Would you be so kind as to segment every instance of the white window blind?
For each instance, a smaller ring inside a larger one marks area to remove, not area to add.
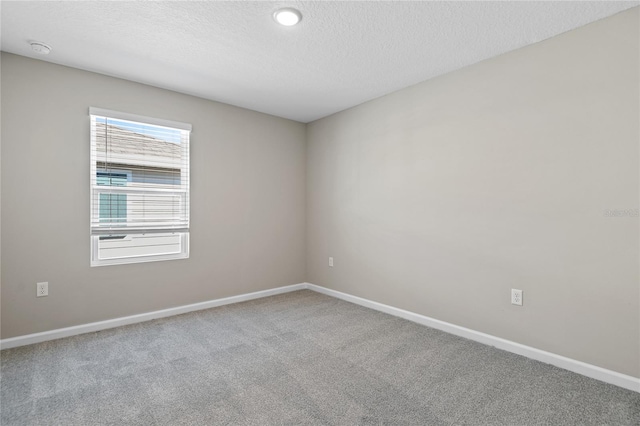
[[[90,108],[91,130],[91,172],[90,176],[91,194],[91,266],[184,258],[188,257],[189,219],[189,142],[191,125],[95,108]]]

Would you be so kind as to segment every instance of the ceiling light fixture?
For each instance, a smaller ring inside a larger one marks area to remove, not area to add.
[[[293,8],[284,8],[276,11],[273,16],[276,21],[280,24],[284,26],[293,26],[297,24],[302,18],[301,13],[297,10]]]
[[[29,43],[33,51],[39,54],[45,55],[50,53],[51,49],[51,47],[44,43],[36,41],[30,41]]]

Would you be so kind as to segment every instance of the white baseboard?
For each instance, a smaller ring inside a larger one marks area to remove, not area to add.
[[[330,296],[392,315],[455,335],[475,341],[539,361],[633,391],[640,392],[640,379],[552,353],[487,334],[401,309],[319,286],[307,282],[305,288]]]
[[[299,290],[307,289],[379,311],[465,338],[559,367],[595,379],[640,393],[640,379],[528,346],[408,311],[309,283],[301,283],[282,287],[198,303],[124,317],[54,330],[0,340],[0,349],[7,349],[76,335],[98,331],[175,315],[266,297]]]
[[[230,304],[242,302],[308,288],[307,283],[302,283],[271,289],[218,299],[187,305],[118,318],[58,329],[0,340],[0,349],[7,349],[66,337],[103,330],[117,327],[186,313],[215,307]]]

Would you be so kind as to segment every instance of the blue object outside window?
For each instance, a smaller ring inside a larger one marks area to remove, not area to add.
[[[118,222],[126,222],[127,214],[127,194],[110,194],[100,193],[99,198],[99,217],[101,222],[117,223]],[[126,173],[114,172],[103,172],[97,171],[97,185],[102,186],[113,186],[115,187],[127,185],[128,178]]]

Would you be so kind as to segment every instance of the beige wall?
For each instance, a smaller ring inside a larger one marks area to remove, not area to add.
[[[2,53],[1,71],[2,109],[2,310],[2,339],[11,337],[298,283],[305,281],[305,129],[303,124],[127,81]],[[90,106],[191,123],[193,127],[191,146],[191,231],[189,259],[129,265],[90,268],[89,209],[89,110]],[[50,296],[35,298],[35,286],[37,281],[48,281]]]
[[[2,270],[1,337],[6,338],[307,281],[402,308],[627,374],[640,377],[640,313],[638,217],[605,217],[605,210],[639,208],[639,118],[638,8],[611,18],[375,100],[306,126],[266,115],[134,83],[3,53],[1,58],[2,124]],[[89,268],[89,105],[192,123],[191,256],[188,260]],[[509,304],[510,287],[524,290],[524,307]],[[50,297],[35,298],[35,282],[50,281]],[[327,256],[335,256],[335,268],[327,267]]]
[[[426,82],[309,124],[307,131],[307,225],[308,238],[307,278],[309,282],[398,307],[637,377],[640,373],[639,246],[637,217],[604,217],[606,209],[639,209],[639,17],[637,8],[563,35]],[[510,288],[524,289],[524,307],[510,305]],[[335,257],[335,267],[328,268],[327,256]]]

